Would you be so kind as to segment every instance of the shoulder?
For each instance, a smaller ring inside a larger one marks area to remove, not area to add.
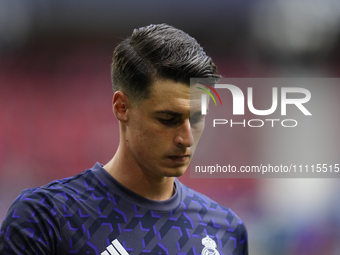
[[[248,242],[247,231],[244,223],[239,216],[236,215],[231,209],[216,202],[207,196],[192,189],[176,181],[176,185],[182,189],[182,204],[186,217],[192,223],[194,228],[193,232],[193,236],[201,236],[199,237],[208,236],[214,239],[218,245],[218,247],[229,254],[248,254]]]
[[[207,196],[188,187],[178,181],[179,185],[183,190],[182,202],[186,208],[189,212],[193,211],[197,211],[201,219],[207,218],[216,225],[222,225],[227,226],[228,231],[237,231],[246,235],[246,228],[244,223],[238,215],[231,209],[216,202]]]
[[[45,251],[47,255],[50,250],[56,250],[62,239],[64,221],[74,213],[70,208],[78,208],[80,203],[85,203],[86,198],[92,198],[99,188],[96,186],[101,186],[100,181],[90,169],[71,177],[53,181],[43,186],[24,190],[15,200],[11,205],[8,210],[5,218],[1,225],[0,232],[0,254],[6,246],[11,251],[15,251],[25,244],[27,254],[36,253],[36,251]],[[30,247],[28,252],[27,246]]]
[[[47,208],[52,209],[54,205],[54,202],[60,200],[64,201],[68,200],[68,197],[74,197],[79,196],[82,191],[89,187],[86,182],[86,177],[91,174],[91,170],[86,170],[81,173],[71,177],[57,180],[55,180],[45,185],[38,187],[26,189],[19,195],[11,205],[10,209],[17,208],[23,206],[38,205],[38,204]],[[90,176],[91,179],[94,176]]]
[[[73,203],[84,201],[90,197],[95,197],[98,192],[104,192],[100,189],[105,186],[101,181],[94,173],[91,168],[84,171],[74,176],[67,178],[55,180],[45,185],[35,188],[25,189],[14,201],[11,205],[6,215],[7,219],[12,214],[20,216],[20,218],[24,216],[31,218],[32,212],[37,212],[41,215],[47,216],[47,214],[53,217],[60,211],[61,211],[67,207],[71,207]],[[18,215],[19,211],[24,215]]]
[[[182,198],[187,204],[193,202],[197,204],[197,203],[206,208],[213,211],[219,208],[226,213],[232,213],[231,209],[228,208],[216,202],[207,196],[201,193],[196,191],[176,180],[176,185],[179,185],[183,191],[182,192]]]
[[[239,216],[236,215],[231,209],[216,202],[207,196],[188,187],[177,181],[176,180],[176,185],[180,187],[182,191],[182,204],[183,212],[188,220],[192,223],[194,228],[192,236],[198,236],[202,239],[203,237],[208,236],[216,241],[217,247],[225,252],[224,254],[248,254],[248,238],[246,226]]]

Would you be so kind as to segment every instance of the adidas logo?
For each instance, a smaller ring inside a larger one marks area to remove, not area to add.
[[[105,251],[100,254],[102,255],[129,255],[128,253],[116,238],[115,240],[113,240],[111,245],[107,246]]]

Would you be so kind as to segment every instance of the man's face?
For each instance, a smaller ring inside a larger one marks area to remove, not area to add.
[[[201,115],[201,97],[202,91],[198,89],[192,89],[190,95],[190,87],[185,84],[179,83],[169,80],[158,80],[152,84],[151,91],[149,98],[142,101],[137,105],[134,104],[130,110],[129,117],[126,128],[127,149],[132,155],[135,161],[145,174],[161,177],[168,176],[166,177],[180,176],[185,172],[189,164],[204,128],[204,116]]]

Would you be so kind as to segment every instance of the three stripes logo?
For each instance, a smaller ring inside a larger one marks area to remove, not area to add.
[[[105,251],[100,254],[102,255],[129,255],[128,253],[120,243],[117,239],[116,239],[112,241],[112,243],[108,246],[107,246]]]
[[[201,99],[201,113],[202,115],[206,115],[207,113],[207,95],[208,94],[211,97],[217,107],[217,104],[215,99],[211,92],[206,89],[199,87],[196,88],[203,90],[206,94],[202,94]],[[207,84],[201,83],[200,82],[198,83],[203,85],[215,93],[218,98],[221,105],[222,107],[222,102],[220,97],[219,95],[213,87]]]

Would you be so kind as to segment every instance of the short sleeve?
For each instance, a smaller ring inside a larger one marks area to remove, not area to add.
[[[57,211],[50,198],[50,197],[37,189],[31,189],[23,192],[19,196],[11,205],[1,226],[0,231],[0,253],[5,255],[9,254],[16,255],[22,254],[29,255],[38,255],[56,254],[55,252],[61,240],[58,224],[56,218]]]

